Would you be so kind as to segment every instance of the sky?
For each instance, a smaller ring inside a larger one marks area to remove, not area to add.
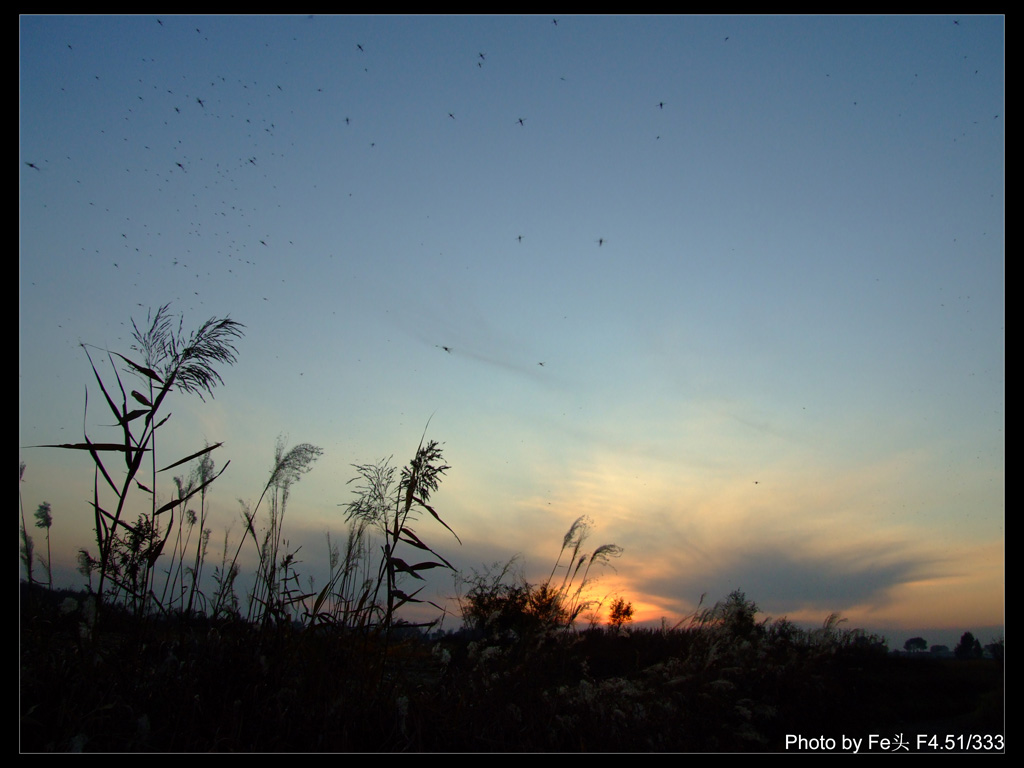
[[[432,503],[462,544],[428,516],[416,533],[466,575],[515,556],[525,578],[538,583],[550,574],[566,531],[583,514],[594,522],[583,551],[612,542],[625,549],[592,585],[593,597],[629,599],[639,621],[676,621],[740,588],[766,615],[818,626],[833,612],[901,647],[906,636],[952,645],[967,630],[986,642],[1003,633],[1005,591],[1005,18],[998,16],[146,16],[20,16],[19,81],[19,445],[24,515],[50,501],[55,579],[81,587],[74,553],[95,543],[91,509],[93,466],[87,453],[34,446],[117,438],[81,343],[88,344],[104,380],[115,381],[105,349],[131,357],[132,327],[169,302],[186,334],[213,316],[243,323],[244,335],[212,398],[173,393],[157,451],[161,465],[221,441],[212,458],[227,469],[210,491],[211,563],[241,538],[240,500],[254,505],[269,477],[276,439],[319,446],[324,454],[291,491],[283,530],[304,581],[328,578],[326,532],[343,539],[356,464],[409,461],[423,436],[441,442],[448,469]],[[450,575],[431,580],[424,595],[451,609],[456,588]],[[172,498],[171,471],[157,479],[157,499]],[[243,578],[256,562],[251,542],[242,551]]]

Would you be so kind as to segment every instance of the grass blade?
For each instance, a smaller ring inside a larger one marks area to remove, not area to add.
[[[441,524],[452,533],[460,544],[462,544],[461,540],[455,532],[443,521],[435,510],[423,500],[419,498],[414,498],[415,501],[423,507]]]
[[[157,471],[162,472],[188,462],[213,450],[224,444],[220,442],[207,447],[191,455],[177,461]]]
[[[130,366],[134,369],[148,378],[155,381],[160,384],[164,384],[161,378],[156,372],[149,368],[147,368],[136,363],[117,352],[113,352],[113,354],[125,361]]]

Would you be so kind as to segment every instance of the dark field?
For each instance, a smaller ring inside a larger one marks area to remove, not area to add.
[[[695,624],[671,631],[594,629],[583,631],[527,626],[426,637],[399,624],[390,634],[288,624],[258,626],[239,620],[140,619],[107,605],[91,630],[79,609],[62,613],[59,606],[71,593],[51,596],[22,586],[20,637],[20,749],[24,752],[397,752],[522,751],[551,752],[797,752],[793,737],[818,740],[801,744],[838,751],[855,738],[864,752],[874,734],[873,751],[925,751],[924,735],[960,751],[1001,751],[1004,728],[1004,673],[997,661],[915,658],[891,655],[875,639],[830,625],[811,633],[788,624]]]

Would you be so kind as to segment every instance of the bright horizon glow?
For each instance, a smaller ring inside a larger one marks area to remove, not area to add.
[[[671,623],[739,588],[767,614],[818,626],[833,611],[896,646],[915,633],[951,647],[965,630],[987,643],[1005,624],[1005,510],[1005,21],[996,16],[845,16],[550,17],[21,16],[20,25],[19,441],[25,518],[48,500],[56,582],[78,588],[75,552],[92,549],[92,461],[83,453],[28,446],[81,441],[87,389],[89,438],[110,439],[105,407],[79,341],[130,356],[131,324],[169,301],[189,332],[211,317],[230,317],[247,327],[212,401],[172,394],[157,459],[165,464],[217,441],[216,467],[232,464],[211,490],[209,575],[229,530],[232,552],[241,535],[238,498],[254,504],[268,478],[276,437],[320,446],[325,454],[291,491],[284,531],[304,576],[322,586],[328,573],[325,531],[341,541],[354,464],[409,461],[422,435],[443,442],[448,471],[433,502],[463,544],[430,519],[419,522],[419,536],[465,573],[516,556],[531,583],[548,576],[567,528],[582,514],[595,522],[585,550],[613,542],[626,550],[593,586],[594,598],[623,596],[636,607],[635,621]],[[430,598],[453,609],[451,578],[431,581]],[[243,547],[242,578],[251,573],[255,551]],[[105,382],[114,380],[102,355],[93,355]],[[164,500],[174,488],[167,476],[157,488]]]

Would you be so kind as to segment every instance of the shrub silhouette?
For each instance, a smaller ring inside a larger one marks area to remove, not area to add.
[[[498,639],[516,639],[530,637],[542,632],[566,626],[570,616],[564,604],[562,594],[548,583],[533,585],[527,582],[518,574],[513,574],[514,557],[501,570],[495,577],[490,571],[465,579],[470,589],[461,600],[462,617],[467,626],[479,633]]]
[[[718,627],[729,636],[740,639],[749,639],[756,633],[763,634],[763,628],[757,624],[755,618],[759,610],[757,604],[747,599],[744,592],[737,589],[698,616],[700,624]]]
[[[550,576],[542,584],[531,584],[513,568],[517,558],[513,557],[499,571],[496,564],[482,574],[474,572],[474,576],[463,580],[469,591],[459,600],[466,625],[478,631],[499,635],[512,631],[519,635],[532,635],[538,632],[557,629],[569,630],[582,612],[599,604],[587,597],[586,589],[591,584],[590,569],[594,564],[609,565],[610,559],[620,557],[624,549],[614,544],[601,545],[591,553],[579,553],[593,523],[588,516],[579,516],[565,535],[561,548]],[[572,550],[562,582],[556,587],[553,580],[566,550]]]
[[[610,607],[609,622],[614,628],[620,628],[626,623],[631,622],[634,611],[632,604],[620,597],[615,600]]]
[[[980,642],[976,639],[972,633],[968,631],[963,634],[960,641],[954,651],[955,657],[959,659],[966,659],[981,658],[983,654]]]

